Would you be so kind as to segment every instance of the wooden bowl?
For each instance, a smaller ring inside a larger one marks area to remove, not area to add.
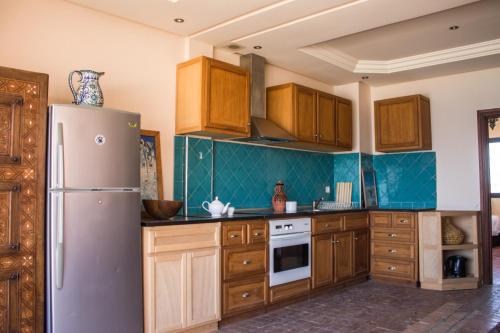
[[[176,215],[183,206],[183,201],[155,200],[142,200],[144,206],[147,213],[151,216],[157,219],[168,219]]]

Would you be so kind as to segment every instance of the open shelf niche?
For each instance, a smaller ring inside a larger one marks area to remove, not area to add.
[[[419,212],[419,267],[421,288],[425,289],[442,290],[471,289],[478,288],[480,281],[480,248],[479,243],[480,237],[480,233],[478,221],[478,212],[474,211],[432,211],[432,212]],[[448,278],[444,276],[444,264],[449,256],[460,255],[467,258],[466,268],[467,276],[463,278]],[[457,245],[443,245],[442,240],[443,228],[444,222],[448,219],[458,228],[464,232],[465,236],[464,243]]]

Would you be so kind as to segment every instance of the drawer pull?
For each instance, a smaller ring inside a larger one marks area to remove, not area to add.
[[[248,292],[246,292],[241,295],[242,298],[246,298],[250,297],[251,294]]]
[[[358,240],[358,237],[354,237],[354,240]]]
[[[341,241],[339,240],[335,240],[331,242],[334,244],[341,243]]]
[[[399,221],[401,224],[405,224],[409,222],[409,220],[407,219],[402,219]]]
[[[244,265],[248,265],[252,263],[252,261],[250,260],[244,260],[243,263]]]
[[[328,228],[330,227],[330,224],[326,224],[325,227]]]
[[[393,249],[389,249],[388,252],[392,254],[398,253],[397,252],[397,250]]]
[[[230,235],[230,238],[237,238],[241,235],[237,234],[234,234]]]
[[[392,238],[396,238],[397,236],[397,234],[391,233],[387,235],[389,236],[388,237]]]
[[[395,271],[396,269],[396,267],[394,266],[389,266],[387,269],[390,271]]]
[[[262,233],[257,232],[253,234],[255,235],[253,236],[258,236],[256,237],[262,236]]]

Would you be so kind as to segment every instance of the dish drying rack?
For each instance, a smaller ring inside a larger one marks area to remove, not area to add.
[[[322,210],[339,210],[346,209],[359,208],[359,203],[353,202],[346,202],[326,201],[322,201],[318,204],[317,209]]]

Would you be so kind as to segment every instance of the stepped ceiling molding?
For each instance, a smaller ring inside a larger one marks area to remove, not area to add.
[[[334,85],[357,82],[364,76],[370,76],[366,83],[375,86],[491,68],[500,67],[500,0],[313,0],[213,0],[209,1],[191,0],[65,0],[73,3],[199,41],[229,52],[240,54],[255,53],[266,58],[269,63],[323,82]],[[184,24],[175,23],[174,18],[184,18]],[[457,30],[449,30],[450,26],[459,26]],[[236,50],[227,46],[237,46]]]

